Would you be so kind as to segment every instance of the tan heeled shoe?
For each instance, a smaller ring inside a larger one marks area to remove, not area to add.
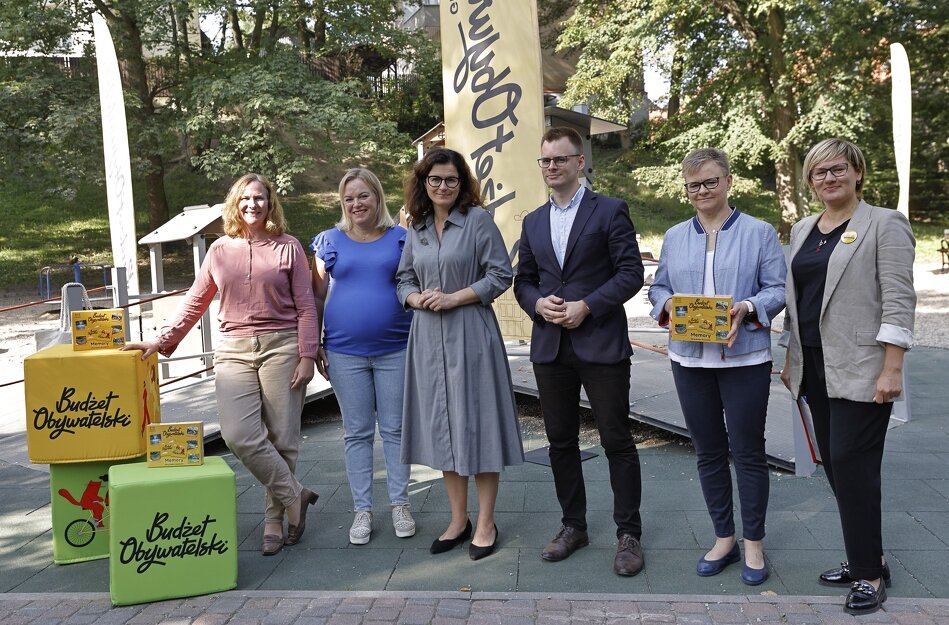
[[[288,545],[294,545],[299,542],[304,532],[305,528],[306,515],[308,506],[316,503],[318,499],[319,495],[304,487],[300,495],[300,510],[297,524],[288,524],[288,529],[286,543]]]

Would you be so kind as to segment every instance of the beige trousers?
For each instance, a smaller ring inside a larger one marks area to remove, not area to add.
[[[289,387],[293,373],[300,359],[296,331],[280,331],[253,337],[223,339],[215,352],[215,390],[223,439],[238,459],[266,489],[265,504],[265,521],[283,522],[285,508],[295,503],[303,487],[294,475],[299,448],[300,426],[305,388],[294,390]]]

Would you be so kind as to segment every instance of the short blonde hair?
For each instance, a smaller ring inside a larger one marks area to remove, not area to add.
[[[268,196],[268,210],[266,226],[267,232],[273,235],[282,235],[287,229],[287,224],[281,204],[274,185],[263,175],[251,173],[240,177],[231,187],[225,200],[222,216],[225,233],[229,236],[243,238],[247,238],[248,234],[247,226],[240,215],[240,200],[247,186],[253,182],[258,182],[266,188]]]
[[[729,159],[727,155],[724,151],[717,148],[701,148],[695,150],[688,154],[682,162],[681,168],[684,175],[688,175],[694,173],[708,162],[713,162],[720,166],[726,176],[730,175]]]
[[[394,225],[394,221],[388,211],[381,182],[375,174],[366,168],[354,168],[346,171],[339,183],[338,192],[341,211],[341,219],[335,226],[344,233],[352,230],[353,224],[343,202],[345,187],[354,180],[361,180],[369,187],[376,200],[376,206],[374,218],[376,228],[389,229]]]
[[[803,168],[803,174],[807,185],[810,190],[813,199],[818,199],[811,179],[812,170],[816,164],[839,158],[844,157],[853,168],[861,173],[856,183],[856,194],[858,198],[862,198],[862,193],[866,171],[866,162],[863,154],[859,147],[852,143],[843,139],[831,138],[822,141],[813,146],[804,159]]]

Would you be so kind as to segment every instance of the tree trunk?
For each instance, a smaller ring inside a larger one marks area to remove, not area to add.
[[[228,9],[228,16],[229,14],[236,49],[241,50],[245,49],[242,32],[240,24],[239,17],[236,7],[232,7]]]
[[[125,76],[128,83],[125,87],[140,101],[141,106],[126,107],[126,114],[141,131],[145,131],[152,122],[155,109],[148,83],[140,30],[135,13],[115,11],[105,16],[115,39],[117,56],[126,69]],[[150,229],[154,229],[165,223],[170,215],[163,182],[163,159],[159,145],[150,145],[147,139],[131,143],[149,164],[149,170],[146,174],[146,195]],[[141,136],[149,136],[149,132],[141,132]]]
[[[670,76],[669,99],[667,107],[667,119],[672,119],[679,115],[681,103],[682,84],[684,71],[684,61],[682,56],[683,38],[682,27],[678,23],[675,28],[675,46],[673,52]]]
[[[254,8],[254,23],[249,42],[247,46],[249,50],[256,51],[260,51],[262,42],[263,26],[266,16],[268,10],[268,6],[266,2],[260,1],[255,3]]]
[[[794,126],[795,119],[794,96],[787,74],[787,65],[784,53],[783,41],[785,30],[785,23],[783,11],[773,5],[768,14],[769,74],[771,97],[772,137],[782,154],[776,160],[776,188],[781,214],[781,222],[778,230],[783,239],[787,240],[792,225],[805,215],[799,193],[798,162],[799,156],[797,148],[792,144],[785,142]]]

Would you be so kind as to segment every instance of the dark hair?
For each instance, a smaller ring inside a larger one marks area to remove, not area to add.
[[[578,153],[583,154],[583,141],[580,134],[574,128],[557,126],[559,127],[551,127],[546,130],[542,137],[541,145],[559,140],[563,138],[568,139]]]
[[[466,213],[470,206],[483,206],[479,184],[461,154],[451,149],[439,147],[430,150],[414,165],[413,170],[406,178],[404,186],[405,207],[413,225],[424,223],[428,215],[433,213],[435,207],[428,195],[426,179],[434,166],[440,164],[451,164],[457,169],[459,178],[459,193],[456,204],[453,209]]]

